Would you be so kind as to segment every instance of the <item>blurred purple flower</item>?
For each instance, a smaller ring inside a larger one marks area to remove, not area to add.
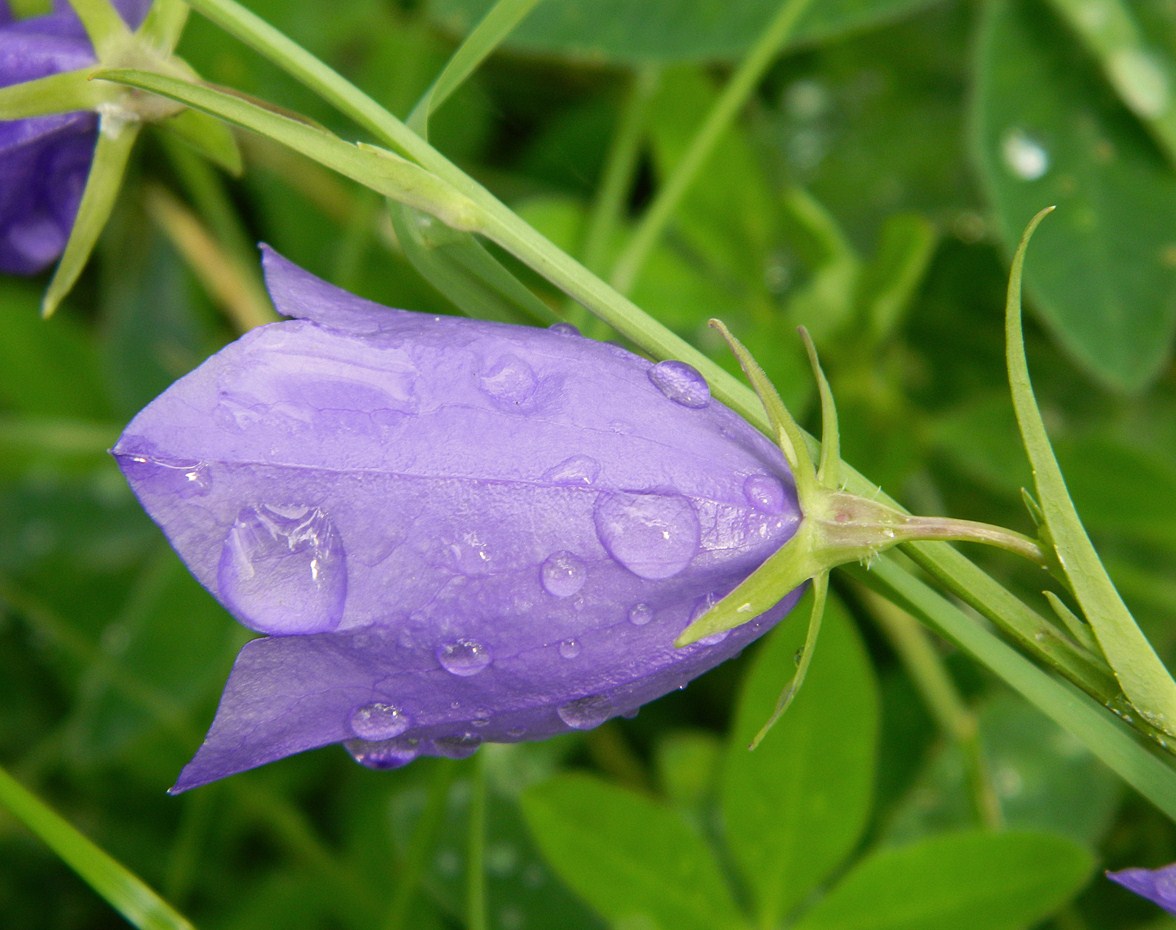
[[[564,325],[546,330],[389,310],[336,289],[266,249],[267,285],[280,313],[296,319],[254,329],[171,387],[136,417],[112,450],[135,492],[199,580],[247,627],[267,635],[246,644],[235,663],[210,732],[172,791],[183,790],[307,749],[342,741],[358,761],[375,768],[397,767],[422,754],[463,757],[484,741],[518,742],[591,727],[667,693],[736,653],[786,614],[796,593],[743,627],[682,650],[672,642],[696,614],[731,589],[794,533],[800,519],[792,483],[779,450],[738,416],[711,398],[703,377],[681,362],[650,363],[620,348],[586,339]]]
[[[1107,872],[1107,877],[1131,891],[1153,902],[1171,914],[1176,915],[1176,863],[1158,869],[1130,868],[1115,872]]]
[[[0,273],[36,274],[60,257],[69,236],[87,177],[97,137],[98,118],[93,112],[75,112],[0,123]],[[51,15],[14,21],[7,0],[0,0],[0,88],[94,64],[94,51],[73,10],[65,2],[57,2]],[[116,0],[115,5],[131,27],[137,26],[147,12],[149,0]]]

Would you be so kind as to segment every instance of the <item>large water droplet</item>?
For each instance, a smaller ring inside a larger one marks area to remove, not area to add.
[[[366,767],[379,770],[395,769],[403,766],[414,760],[420,753],[419,741],[415,739],[400,740],[395,739],[386,741],[373,742],[361,740],[352,740],[345,743],[345,747],[355,760]]]
[[[493,657],[488,647],[471,639],[460,639],[454,642],[443,645],[436,652],[437,661],[447,672],[462,677],[468,677],[476,674],[490,665]]]
[[[559,644],[559,652],[561,656],[566,659],[573,659],[579,656],[581,650],[581,646],[578,640],[573,638],[564,640]]]
[[[347,589],[347,568],[343,544],[330,518],[320,508],[303,506],[283,507],[262,504],[242,509],[226,537],[218,566],[218,591],[230,610],[248,627],[274,636],[326,632],[336,628],[342,616]]]
[[[614,559],[639,577],[655,580],[671,577],[684,569],[697,552],[700,538],[700,527],[697,514],[691,502],[681,495],[671,494],[617,492],[598,496],[594,510],[594,522],[600,542]]]
[[[546,471],[543,475],[544,479],[554,484],[561,485],[590,485],[598,478],[600,471],[600,465],[598,461],[588,456],[578,454],[569,457]]]
[[[1045,148],[1022,129],[1017,128],[1008,130],[1001,136],[1001,156],[1006,168],[1018,179],[1029,181],[1040,179],[1049,171],[1050,162],[1049,155]]]
[[[654,616],[654,610],[647,604],[643,603],[639,603],[630,608],[628,615],[629,621],[636,626],[643,626],[651,622]]]
[[[586,582],[587,572],[584,562],[571,552],[559,551],[548,557],[542,565],[540,573],[542,586],[551,595],[563,598],[572,596],[579,592]]]
[[[531,366],[523,359],[508,354],[500,358],[482,374],[479,380],[479,387],[500,407],[520,407],[526,403],[534,393],[537,381]]]
[[[786,491],[781,481],[776,477],[765,474],[752,474],[745,481],[743,487],[745,497],[751,505],[762,512],[770,514],[779,514],[784,510],[787,499]]]
[[[583,730],[591,729],[605,722],[614,712],[611,703],[602,695],[592,695],[577,699],[557,707],[557,714],[566,725],[572,728]]]
[[[442,756],[453,759],[461,759],[469,757],[478,749],[482,742],[481,738],[471,733],[466,733],[459,735],[438,738],[434,740],[434,746],[437,753]]]
[[[350,718],[350,726],[353,733],[362,740],[376,742],[392,739],[402,734],[409,728],[411,721],[399,708],[387,703],[376,702],[363,705],[355,709]]]
[[[657,363],[649,369],[648,376],[652,383],[669,399],[683,406],[695,409],[705,408],[710,402],[711,397],[709,387],[704,377],[693,367],[687,363],[675,360],[668,360]]]

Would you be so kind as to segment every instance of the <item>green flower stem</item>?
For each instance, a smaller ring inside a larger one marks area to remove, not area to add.
[[[458,766],[452,760],[439,760],[430,775],[425,805],[408,842],[407,850],[394,869],[397,879],[392,889],[390,906],[383,926],[384,930],[407,930],[410,925],[412,905],[444,830],[447,806]]]
[[[50,847],[58,857],[68,865],[132,925],[145,930],[194,930],[193,925],[140,879],[81,833],[0,767],[0,803]]]
[[[150,42],[159,52],[168,53],[173,51],[178,43],[189,14],[189,7],[181,0],[153,0],[146,17],[136,33]]]
[[[81,110],[94,110],[102,103],[115,100],[121,92],[118,88],[95,84],[89,80],[93,67],[57,73],[29,81],[0,88],[0,120],[8,121]]]
[[[963,700],[924,628],[907,612],[890,601],[866,589],[870,615],[880,626],[921,696],[924,704],[943,732],[959,749],[964,761],[970,793],[978,822],[985,827],[998,830],[1003,824],[1003,814],[984,756],[975,715]]]
[[[639,273],[683,198],[709,159],[723,134],[727,130],[792,34],[798,21],[812,0],[786,0],[773,19],[765,28],[724,87],[719,97],[700,125],[681,159],[659,189],[610,275],[611,282],[621,293],[630,291]]]
[[[472,771],[467,843],[466,930],[488,930],[486,883],[486,839],[487,783],[485,754],[479,753],[469,762]]]

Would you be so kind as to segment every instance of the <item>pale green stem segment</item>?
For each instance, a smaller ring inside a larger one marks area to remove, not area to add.
[[[1024,259],[1030,236],[1052,207],[1038,213],[1026,228],[1012,262],[1006,307],[1006,359],[1014,409],[1033,472],[1037,498],[1053,550],[1075,596],[1126,697],[1148,724],[1176,736],[1176,684],[1126,607],[1097,554],[1074,507],[1037,406],[1029,376],[1022,331],[1021,285]]]
[[[719,141],[794,31],[797,23],[813,0],[786,0],[761,34],[724,87],[722,93],[702,122],[681,160],[662,184],[614,268],[610,280],[619,291],[628,292],[677,208],[710,157]]]
[[[463,41],[446,65],[422,96],[405,123],[423,138],[427,140],[428,121],[434,111],[444,103],[531,11],[541,0],[498,0]]]
[[[0,805],[6,808],[51,848],[58,857],[68,865],[132,925],[143,930],[193,930],[193,925],[140,879],[81,833],[0,767]]]
[[[487,797],[486,753],[480,753],[472,761],[472,773],[467,846],[466,905],[466,925],[469,930],[489,930],[486,885],[486,831]]]
[[[178,43],[191,9],[181,0],[153,0],[147,15],[136,34],[149,42],[158,50],[165,53],[173,51]]]
[[[794,536],[729,594],[691,624],[675,641],[679,647],[749,622],[774,606],[784,595],[811,578],[815,580],[836,566],[854,562],[870,563],[879,553],[901,543],[924,540],[969,541],[1000,547],[1047,567],[1047,556],[1036,541],[1015,531],[971,521],[910,515],[882,501],[854,495],[840,488],[836,407],[810,339],[804,334],[822,402],[823,434],[820,470],[814,469],[802,431],[749,353],[721,323],[713,323],[727,340],[760,399],[794,477],[802,522]]]
[[[121,92],[116,88],[97,85],[88,80],[95,68],[89,67],[72,71],[62,72],[22,83],[0,88],[0,121],[8,121],[76,111],[96,109],[101,103],[114,100]]]
[[[130,30],[110,0],[69,0],[99,58],[103,58],[113,49],[125,46],[131,36]]]
[[[102,117],[92,163],[69,239],[42,301],[42,314],[46,319],[52,315],[78,279],[113,209],[131,151],[139,133],[140,123],[123,123],[115,117]]]

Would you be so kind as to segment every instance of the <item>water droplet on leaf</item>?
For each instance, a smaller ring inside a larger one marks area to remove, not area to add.
[[[1001,157],[1007,169],[1018,179],[1028,181],[1040,179],[1049,171],[1050,159],[1047,150],[1023,130],[1018,128],[1006,131],[1001,138]]]

